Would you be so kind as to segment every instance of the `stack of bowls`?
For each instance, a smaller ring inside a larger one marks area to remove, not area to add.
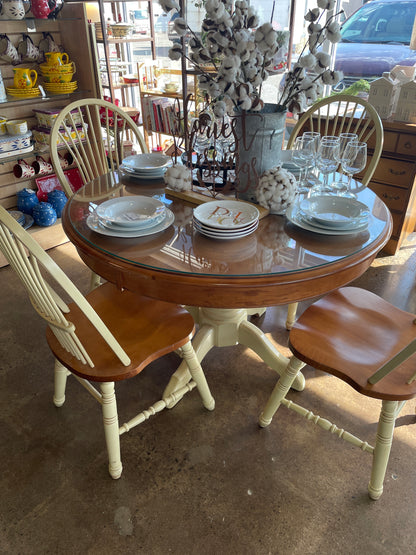
[[[67,54],[53,52],[55,53],[46,53],[45,55],[47,62],[40,65],[40,70],[43,78],[45,90],[53,94],[67,94],[73,92],[77,89],[77,82],[72,80],[73,76],[76,72],[76,68],[74,62],[70,62]],[[48,54],[54,54],[55,56],[48,56]]]

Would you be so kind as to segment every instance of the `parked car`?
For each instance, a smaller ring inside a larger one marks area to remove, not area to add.
[[[409,45],[416,12],[416,0],[371,0],[362,6],[343,23],[341,31],[342,39],[337,45],[335,61],[335,69],[343,71],[345,79],[335,88],[339,91],[361,79],[371,81],[381,76],[383,72],[388,72],[396,65],[412,65],[416,63],[416,51],[410,50]]]

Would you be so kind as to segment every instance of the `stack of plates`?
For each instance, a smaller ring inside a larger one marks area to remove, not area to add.
[[[40,95],[40,89],[37,87],[29,88],[25,89],[21,88],[6,87],[7,94],[19,98],[30,98],[35,97]]]
[[[72,82],[64,83],[44,83],[43,87],[44,85],[45,90],[53,94],[68,94],[74,92],[77,88],[77,81],[70,81]]]
[[[352,198],[332,196],[316,196],[302,200],[299,204],[290,208],[286,213],[287,218],[293,223],[304,229],[318,233],[329,235],[348,235],[364,231],[368,228],[369,211],[368,207],[364,204]]]
[[[164,206],[162,202],[151,197],[139,196],[132,196],[130,197],[120,197],[108,200],[97,207],[94,213],[90,214],[87,219],[87,224],[89,228],[103,235],[126,238],[133,237],[140,237],[154,234],[162,231],[169,227],[174,221],[174,216],[172,212]]]
[[[33,225],[34,221],[33,217],[30,215],[17,210],[8,210],[9,214],[25,229],[27,229]]]
[[[120,169],[130,177],[143,180],[161,180],[168,167],[172,166],[172,159],[168,156],[157,153],[144,153],[142,154],[133,155],[123,159]]]
[[[203,204],[199,206],[194,210],[193,217],[193,224],[196,230],[203,235],[211,238],[222,239],[235,239],[247,236],[252,233],[257,229],[259,221],[259,212],[256,207],[247,203],[239,201],[218,201],[214,200]]]

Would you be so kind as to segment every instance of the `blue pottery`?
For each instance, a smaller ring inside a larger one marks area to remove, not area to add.
[[[39,200],[37,196],[35,191],[27,188],[25,188],[17,193],[17,206],[20,211],[26,214],[32,215],[34,207],[39,204]]]
[[[60,218],[62,214],[63,209],[67,201],[67,197],[64,191],[56,189],[48,193],[48,201],[52,206],[55,210],[58,218]]]
[[[33,217],[37,225],[45,227],[52,225],[57,221],[57,215],[55,210],[51,204],[46,202],[41,202],[35,206],[33,210]]]

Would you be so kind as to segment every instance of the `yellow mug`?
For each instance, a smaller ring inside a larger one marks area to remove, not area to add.
[[[55,52],[45,52],[45,57],[47,65],[54,66],[68,64],[69,62],[69,57],[67,53]]]
[[[37,73],[34,69],[22,68],[13,68],[14,76],[14,84],[15,88],[24,89],[30,89],[34,87],[36,83],[37,79]]]

